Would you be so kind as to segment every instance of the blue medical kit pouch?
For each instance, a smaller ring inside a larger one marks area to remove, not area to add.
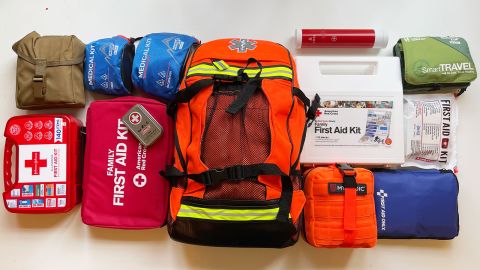
[[[134,39],[130,39],[122,36],[117,36],[109,38],[101,39],[90,43],[86,46],[84,72],[84,82],[85,88],[91,91],[109,95],[117,95],[121,96],[130,94],[133,87],[131,79],[131,74],[132,64],[135,52]]]
[[[133,63],[132,74],[132,80],[135,87],[140,89],[149,94],[168,100],[173,99],[175,94],[178,90],[179,85],[182,78],[186,59],[188,58],[189,52],[193,45],[199,43],[197,39],[193,37],[181,34],[169,33],[154,33],[145,36],[141,39],[137,47]]]
[[[458,181],[455,174],[448,170],[383,170],[374,172],[375,185],[375,202],[377,221],[378,237],[390,239],[434,239],[449,240],[459,235],[459,220],[457,199],[459,190]]]

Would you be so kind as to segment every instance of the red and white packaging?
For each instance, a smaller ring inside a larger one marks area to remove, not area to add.
[[[84,178],[83,186],[84,190],[84,197],[82,207],[82,219],[85,224],[102,227],[129,229],[141,229],[161,227],[166,222],[169,190],[169,182],[158,173],[173,159],[173,122],[166,112],[166,105],[158,101],[140,97],[122,97],[109,100],[94,101],[87,110],[87,137],[85,155]],[[135,104],[141,104],[155,119],[162,127],[164,131],[161,137],[152,145],[147,148],[140,143],[127,128],[121,120],[122,116],[128,112]]]
[[[13,213],[57,213],[70,211],[81,199],[81,165],[82,155],[81,148],[82,142],[80,132],[81,122],[70,115],[57,114],[53,115],[42,114],[44,115],[27,115],[11,117],[7,122],[4,134],[6,138],[4,154],[4,180],[5,190],[3,198],[6,209]],[[15,180],[12,182],[12,165],[13,147],[15,147],[16,158],[15,163]]]

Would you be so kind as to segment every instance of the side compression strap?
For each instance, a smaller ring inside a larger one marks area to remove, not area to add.
[[[306,126],[310,127],[316,117],[316,112],[317,110],[320,106],[320,98],[318,94],[315,94],[314,99],[311,103],[310,101],[301,89],[294,87],[292,91],[292,94],[300,99],[305,106],[305,107],[309,109],[307,110],[306,114],[308,121],[307,120],[308,125]]]
[[[280,169],[277,165],[268,163],[259,163],[261,164],[241,165],[227,167],[220,169],[211,169],[202,173],[196,174],[185,174],[179,171],[174,167],[168,167],[165,171],[165,176],[170,177],[186,177],[204,185],[209,186],[218,184],[223,181],[232,181],[239,180],[256,177],[259,175],[275,175],[286,176]]]
[[[282,189],[280,197],[279,206],[279,210],[277,216],[277,220],[287,222],[289,221],[291,205],[293,196],[293,187],[291,179],[289,176],[283,175],[285,176],[281,176]]]

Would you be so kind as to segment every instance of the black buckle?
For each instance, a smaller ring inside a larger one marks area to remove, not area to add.
[[[357,188],[356,176],[356,172],[355,171],[352,167],[347,164],[337,164],[336,166],[340,171],[343,176],[343,184],[344,188]],[[345,174],[345,171],[353,172],[353,174]]]
[[[312,101],[310,106],[308,110],[307,111],[306,116],[308,120],[307,125],[309,128],[313,123],[314,121],[317,116],[317,111],[320,106],[320,98],[318,94],[315,94],[314,100]]]

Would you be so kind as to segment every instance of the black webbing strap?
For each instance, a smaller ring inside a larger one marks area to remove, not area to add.
[[[310,103],[310,101],[301,89],[294,87],[292,91],[292,94],[300,99],[307,109],[306,113],[307,121],[307,127],[311,126],[316,117],[316,113],[318,109],[320,106],[320,98],[318,94],[315,94],[314,98]]]
[[[167,112],[169,115],[173,115],[174,111],[175,113],[176,105],[179,103],[186,103],[188,102],[197,94],[203,89],[213,84],[214,80],[212,79],[203,79],[196,82],[184,89],[177,92],[174,99],[168,103]]]
[[[256,177],[259,175],[276,175],[285,176],[285,175],[276,164],[262,163],[258,164],[242,165],[227,167],[220,169],[211,169],[202,173],[198,174],[186,174],[177,170],[175,167],[167,167],[164,173],[165,177],[186,177],[204,185],[209,186],[218,184],[223,181],[232,181],[239,180]]]
[[[283,175],[285,176],[281,176],[282,189],[279,202],[279,210],[277,214],[277,220],[285,222],[289,222],[289,217],[291,206],[293,195],[293,187],[291,178],[289,176]]]
[[[240,111],[244,107],[245,107],[248,102],[248,100],[252,97],[256,90],[260,88],[262,80],[260,77],[263,67],[259,61],[254,58],[249,58],[245,67],[245,68],[239,69],[238,73],[238,77],[244,78],[246,81],[246,83],[241,91],[238,95],[236,99],[230,104],[226,111],[227,112],[233,115]],[[247,74],[244,73],[247,67],[252,63],[256,63],[260,71],[254,77],[249,79]]]
[[[238,95],[236,99],[232,102],[226,110],[226,112],[227,112],[233,115],[235,114],[243,108],[248,102],[248,101],[252,96],[255,92],[256,90],[260,88],[262,79],[260,78],[253,78],[248,80],[241,91]]]
[[[350,166],[346,164],[337,164],[337,168],[339,169],[343,176],[343,184],[344,188],[357,188],[356,178],[355,177],[355,173],[354,169]],[[349,172],[350,173],[345,173],[345,172]]]

